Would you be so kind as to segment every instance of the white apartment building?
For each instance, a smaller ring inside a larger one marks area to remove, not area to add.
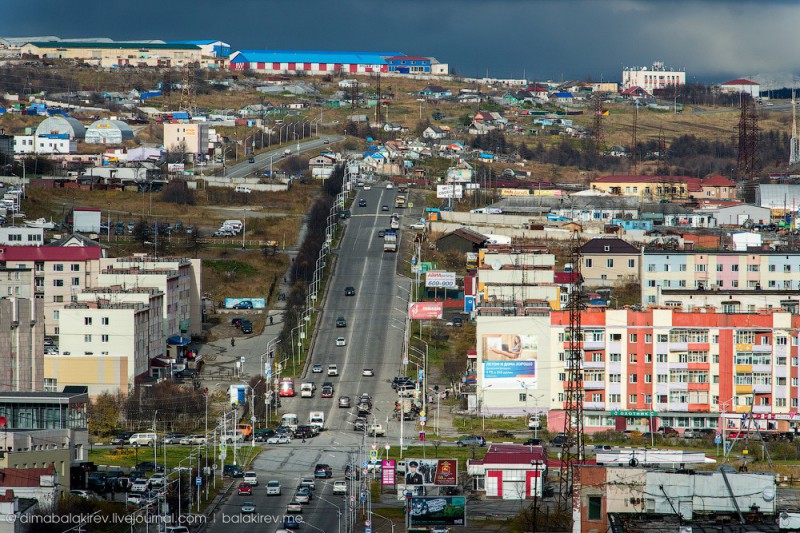
[[[686,84],[686,75],[685,71],[668,69],[662,62],[656,62],[650,67],[627,67],[622,70],[622,89],[625,90],[634,87],[640,87],[651,93],[655,90],[657,90]]]
[[[209,130],[207,124],[197,123],[164,123],[164,146],[167,150],[176,151],[182,149],[188,154],[200,155],[208,153],[209,145]]]
[[[21,226],[10,226],[8,227],[0,227],[0,245],[5,246],[42,246],[44,239],[44,228],[33,228]]]

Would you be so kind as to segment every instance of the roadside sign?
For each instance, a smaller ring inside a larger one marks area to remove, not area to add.
[[[227,443],[225,442],[220,442],[218,447],[220,452],[225,453],[227,450]]]
[[[196,485],[198,486],[202,485],[202,480],[201,476],[197,476],[196,479]]]
[[[224,461],[226,457],[226,453],[220,453],[218,457],[218,458],[220,461]]]
[[[241,356],[240,358],[240,362],[243,364],[244,364],[246,360],[245,356]]]
[[[718,445],[722,443],[722,441],[721,437],[715,437],[714,442],[717,446]]]
[[[365,527],[371,527],[371,521],[369,520],[365,520]]]
[[[422,419],[424,419],[426,415],[426,412],[424,410],[419,413],[419,414]]]
[[[420,420],[420,426],[424,427],[425,425],[425,420]]]
[[[424,424],[425,421],[426,423],[427,418],[424,416],[420,416],[419,419],[420,417],[420,422]]]
[[[371,527],[365,527],[364,532],[365,533],[372,533],[372,531]]]
[[[374,460],[375,459],[377,459],[378,454],[377,450],[371,450],[370,453],[370,458]]]

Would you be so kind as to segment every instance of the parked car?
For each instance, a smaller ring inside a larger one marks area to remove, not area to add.
[[[111,439],[111,444],[116,445],[124,445],[129,444],[129,438],[135,434],[135,432],[124,432],[117,435]]]
[[[463,437],[456,441],[456,443],[459,447],[474,446],[485,446],[486,444],[484,437],[475,435]]]
[[[181,433],[167,433],[164,437],[164,444],[179,444],[181,439],[185,437],[185,435]]]
[[[694,430],[690,428],[686,428],[683,433],[683,438],[686,439],[691,439],[700,438],[700,434]]]
[[[529,446],[543,446],[545,442],[541,439],[537,438],[529,438],[522,444]]]
[[[239,465],[224,465],[223,470],[223,477],[241,478],[244,476],[244,472]]]
[[[661,433],[666,436],[675,436],[679,435],[679,432],[675,429],[671,427],[667,426],[661,426],[663,427],[658,428],[658,432]]]
[[[267,444],[287,444],[291,443],[291,437],[285,434],[276,434],[268,439],[267,440]]]
[[[145,472],[155,472],[164,470],[163,465],[159,465],[152,461],[143,461],[136,464],[136,469]]]

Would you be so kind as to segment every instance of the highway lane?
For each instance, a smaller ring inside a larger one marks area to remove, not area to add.
[[[336,266],[319,324],[314,348],[306,375],[297,379],[297,390],[303,381],[314,381],[318,387],[314,398],[283,398],[281,413],[297,413],[301,423],[307,423],[309,411],[324,411],[326,419],[326,431],[304,443],[298,440],[282,445],[267,445],[254,464],[260,483],[252,497],[231,495],[223,505],[217,519],[208,531],[229,533],[251,531],[254,524],[246,521],[237,523],[231,519],[238,515],[242,501],[253,501],[267,533],[275,531],[274,519],[282,517],[300,479],[312,475],[316,463],[328,463],[333,469],[333,479],[316,481],[318,498],[304,508],[303,518],[308,522],[300,530],[339,533],[341,509],[341,531],[346,531],[348,502],[340,495],[333,496],[331,492],[332,481],[343,479],[345,465],[363,460],[361,444],[374,445],[381,451],[387,443],[397,447],[400,427],[392,417],[395,395],[389,382],[400,370],[405,299],[409,286],[408,280],[396,276],[397,254],[383,253],[383,239],[376,236],[379,230],[388,228],[397,190],[373,185],[370,191],[359,190],[342,240],[336,254]],[[373,396],[373,418],[387,430],[387,437],[368,437],[353,428],[354,409],[338,409],[338,398],[345,394],[354,400],[363,392]],[[284,487],[281,497],[267,497],[264,488],[268,479],[279,479]],[[336,363],[340,374],[335,377],[310,372],[312,363],[321,363],[326,371],[328,364]],[[319,397],[323,383],[328,381],[335,385],[334,398],[326,399]],[[338,315],[347,319],[347,328],[335,328]],[[340,335],[347,339],[347,346],[337,348],[335,341]],[[361,376],[363,368],[373,368],[375,377]],[[355,287],[356,295],[345,297],[344,292],[347,286]],[[359,198],[367,200],[367,208],[358,207]],[[406,423],[406,435],[413,432],[412,424]],[[362,516],[356,531],[364,530]],[[384,530],[376,523],[375,533]],[[384,204],[390,208],[385,212],[380,209]],[[273,520],[270,525],[262,520]]]
[[[224,176],[235,180],[251,176],[255,174],[261,174],[263,170],[270,168],[270,162],[272,158],[273,166],[281,162],[283,158],[316,150],[326,146],[325,140],[328,140],[327,146],[343,140],[344,136],[328,135],[320,135],[319,138],[301,141],[299,145],[299,152],[297,144],[285,145],[278,149],[270,150],[259,154],[254,157],[255,163],[249,163],[247,157],[240,163],[227,167],[225,170]],[[285,156],[284,152],[288,148],[291,152],[290,156]]]

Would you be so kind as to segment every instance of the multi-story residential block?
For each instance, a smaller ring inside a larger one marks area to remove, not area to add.
[[[717,312],[728,313],[752,313],[771,310],[782,310],[795,314],[800,313],[800,290],[794,289],[733,289],[721,290],[714,288],[710,290],[692,289],[662,289],[658,292],[656,305],[661,306],[682,309],[688,311],[695,309],[712,309]]]
[[[86,42],[72,41],[68,42],[54,41],[25,43],[20,49],[22,56],[28,58],[68,59],[105,68],[132,67],[161,67],[165,68],[178,67],[202,62],[202,51],[199,46],[192,44],[140,42],[104,42],[90,41]]]
[[[183,151],[184,153],[198,155],[207,154],[209,146],[209,129],[207,124],[197,123],[164,123],[164,146],[171,151]]]
[[[685,71],[668,69],[662,62],[656,62],[650,67],[627,67],[623,69],[622,76],[622,89],[628,89],[634,87],[640,87],[651,93],[655,90],[664,89],[686,84],[686,76]]]
[[[753,411],[761,430],[786,432],[800,420],[797,414],[800,397],[797,329],[800,325],[800,316],[781,311],[744,314],[726,314],[707,309],[687,311],[652,308],[644,311],[599,309],[585,311],[582,316],[583,339],[581,343],[584,386],[585,427],[587,431],[641,429],[663,425],[678,428],[718,428],[731,431],[741,427],[742,414]],[[477,409],[487,414],[520,414],[548,410],[548,427],[562,427],[569,351],[569,312],[555,311],[548,314],[524,317],[477,316]]]
[[[44,313],[45,335],[58,335],[58,321],[61,308],[72,301],[77,293],[95,284],[102,250],[99,246],[68,247],[50,246],[9,246],[0,248],[0,266],[9,269],[20,268],[33,270],[31,290],[35,297],[42,300],[44,305]]]
[[[800,253],[789,251],[698,251],[694,252],[663,250],[645,250],[642,255],[640,272],[642,304],[651,305],[667,299],[660,297],[660,291],[668,289],[691,290],[748,290],[755,291],[800,290]],[[671,295],[671,301],[678,295]]]
[[[736,199],[736,193],[735,184],[726,178],[718,175],[713,175],[703,179],[689,176],[649,176],[611,175],[597,178],[591,182],[591,189],[609,193],[613,195],[638,197],[643,201],[658,201],[662,200],[675,201],[698,200],[706,198],[713,199]]]
[[[178,258],[155,258],[147,256],[128,257],[103,259],[101,263],[101,271],[97,283],[97,287],[119,287],[123,289],[139,287],[153,287],[164,293],[164,323],[163,333],[165,337],[176,335],[199,335],[202,331],[202,263],[200,259]]]
[[[8,297],[31,298],[33,294],[33,271],[29,268],[12,268],[0,267],[0,297]]]
[[[0,295],[0,389],[8,391],[43,391],[44,326],[43,308],[39,299]]]
[[[5,246],[42,246],[44,239],[44,228],[32,228],[20,226],[9,226],[0,228],[0,245]]]
[[[560,287],[555,281],[555,256],[547,253],[540,247],[515,247],[500,245],[490,245],[478,251],[477,289],[480,296],[479,305],[489,307],[506,309],[535,306],[561,309]]]
[[[639,278],[639,265],[641,253],[638,248],[619,238],[595,238],[580,247],[582,258],[581,272],[586,286],[598,286],[634,282]]]

